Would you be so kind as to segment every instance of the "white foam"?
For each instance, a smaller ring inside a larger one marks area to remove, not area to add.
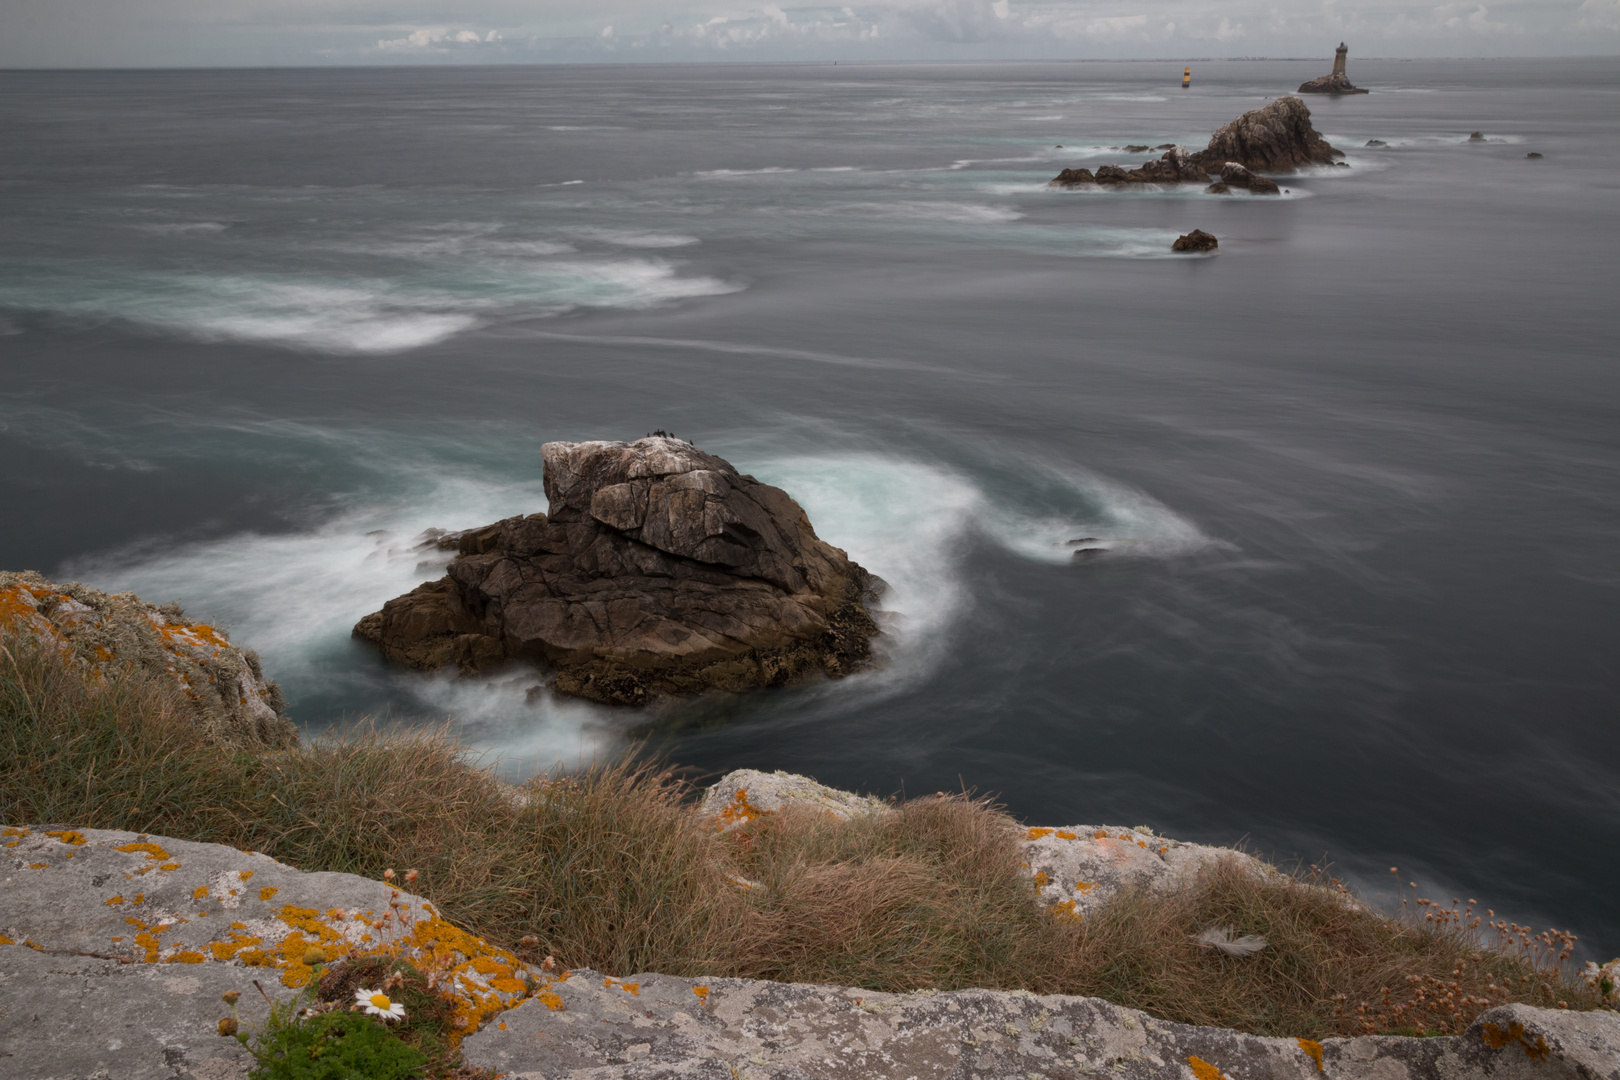
[[[155,223],[147,224],[137,224],[130,227],[139,231],[162,234],[213,233],[221,232],[228,228],[228,224],[212,221],[202,222]]]
[[[875,217],[911,221],[935,221],[968,224],[991,224],[1015,221],[1025,217],[1023,213],[1011,207],[986,204],[939,201],[904,200],[892,202],[849,203],[806,211],[810,215]]]
[[[687,246],[700,243],[700,238],[684,234],[599,228],[579,228],[572,231],[574,235],[623,247],[642,248],[669,248]]]

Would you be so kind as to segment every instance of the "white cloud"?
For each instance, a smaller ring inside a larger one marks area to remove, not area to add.
[[[404,37],[378,40],[374,50],[382,53],[412,55],[445,54],[497,45],[501,40],[500,31],[492,30],[482,37],[474,30],[437,27],[416,29]]]

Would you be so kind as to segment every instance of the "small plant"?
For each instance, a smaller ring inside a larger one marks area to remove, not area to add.
[[[249,1047],[258,1065],[250,1075],[252,1080],[413,1080],[424,1076],[428,1058],[401,1040],[380,1021],[363,1013],[329,1012],[272,1020],[256,1046]]]

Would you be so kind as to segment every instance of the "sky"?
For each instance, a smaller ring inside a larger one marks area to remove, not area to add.
[[[1274,57],[1329,56],[1340,39],[1363,57],[1620,55],[1620,0],[1535,0],[1427,3],[1402,0],[863,0],[812,2],[744,0],[0,0],[0,67],[96,67],[520,63],[553,62],[860,60]]]

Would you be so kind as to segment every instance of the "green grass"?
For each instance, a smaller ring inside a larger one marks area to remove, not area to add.
[[[89,683],[54,651],[0,637],[0,819],[9,824],[133,830],[262,851],[295,867],[380,877],[386,868],[419,870],[414,886],[456,924],[523,955],[623,976],[649,970],[696,977],[735,976],[832,983],[893,991],[973,987],[1093,995],[1172,1020],[1310,1039],[1375,1031],[1460,1031],[1482,1008],[1510,1001],[1591,1009],[1597,998],[1535,947],[1496,948],[1462,915],[1390,918],[1368,910],[1319,878],[1258,879],[1233,860],[1172,897],[1127,891],[1080,923],[1041,911],[1019,860],[1020,827],[987,800],[933,797],[897,804],[896,813],[843,822],[807,809],[768,815],[722,835],[696,814],[693,790],[654,765],[627,758],[570,775],[539,776],[518,793],[475,765],[442,729],[386,737],[369,726],[265,756],[234,752],[208,744],[193,726],[177,685],[138,672]],[[1234,959],[1190,940],[1211,924],[1266,936],[1271,946],[1254,957]]]

